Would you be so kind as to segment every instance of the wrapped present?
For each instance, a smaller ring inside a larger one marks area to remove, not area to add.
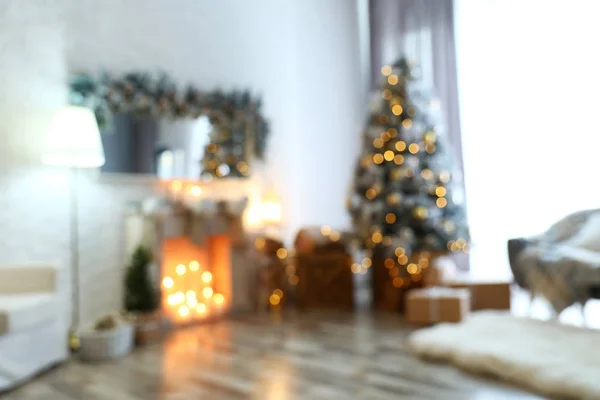
[[[354,308],[354,281],[351,268],[352,260],[348,238],[349,234],[333,231],[328,227],[300,229],[295,241],[295,254],[294,261],[298,278],[296,290],[296,301],[299,308],[324,309],[336,309],[349,310]]]
[[[510,310],[511,304],[511,293],[509,281],[489,279],[482,279],[467,275],[457,277],[443,284],[450,288],[465,288],[470,290],[471,298],[471,310],[491,309],[502,310]]]
[[[348,232],[341,232],[334,230],[327,226],[319,227],[314,226],[304,228],[299,231],[294,242],[294,248],[297,254],[320,253],[329,253],[333,251],[346,252],[351,252],[350,245],[353,235]]]
[[[439,287],[416,289],[407,292],[405,302],[405,312],[407,321],[416,324],[430,324],[440,322],[460,322],[467,316],[470,310],[470,292],[466,289],[458,289]]]
[[[350,310],[354,308],[353,275],[351,271],[352,257],[347,253],[334,252],[330,253],[300,254],[295,257],[298,280],[296,292],[297,307],[308,309],[331,309]]]

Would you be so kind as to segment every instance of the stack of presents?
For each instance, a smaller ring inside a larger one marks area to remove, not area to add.
[[[417,325],[428,325],[440,322],[460,322],[472,311],[488,309],[499,310],[510,310],[510,281],[480,279],[470,275],[457,275],[455,265],[446,255],[440,255],[432,259],[422,270],[418,279],[413,279],[409,285],[395,285],[383,260],[372,259],[371,272],[373,308],[380,310],[404,312],[407,322]],[[356,256],[350,243],[351,235],[314,227],[302,229],[297,235],[293,249],[288,252],[287,256],[270,265],[258,286],[266,288],[261,298],[269,297],[274,293],[286,293],[288,297],[284,303],[283,297],[277,307],[292,304],[301,309],[327,309],[350,310],[356,307],[356,281],[352,268]],[[281,244],[270,243],[265,249],[275,258],[276,250]]]

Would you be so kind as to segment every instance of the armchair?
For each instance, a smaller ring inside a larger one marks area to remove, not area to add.
[[[600,298],[600,208],[575,212],[554,223],[547,231],[539,235],[527,238],[516,238],[508,240],[508,251],[510,266],[517,284],[531,293],[532,298],[536,295],[541,295],[549,301],[557,314],[573,304],[578,303],[583,307],[589,299]]]
[[[26,265],[24,266],[0,266],[0,393],[22,383],[36,374],[68,357],[68,310],[62,282],[62,276],[60,269],[44,265]]]

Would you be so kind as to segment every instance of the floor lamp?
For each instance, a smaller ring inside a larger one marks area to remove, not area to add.
[[[105,164],[105,158],[100,133],[94,113],[88,108],[76,106],[65,106],[57,112],[53,118],[42,160],[43,164],[70,168],[71,177],[70,186],[70,242],[71,258],[72,316],[69,344],[72,350],[76,350],[79,346],[79,339],[78,330],[80,322],[80,292],[79,247],[79,228],[78,191],[79,169],[86,168],[97,168]]]

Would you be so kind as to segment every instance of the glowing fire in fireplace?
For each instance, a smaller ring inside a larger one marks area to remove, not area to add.
[[[175,323],[185,323],[216,316],[226,311],[227,301],[231,291],[230,274],[229,241],[227,237],[216,237],[212,240],[207,240],[206,249],[194,244],[188,237],[178,237],[163,240],[162,278],[163,312]]]

